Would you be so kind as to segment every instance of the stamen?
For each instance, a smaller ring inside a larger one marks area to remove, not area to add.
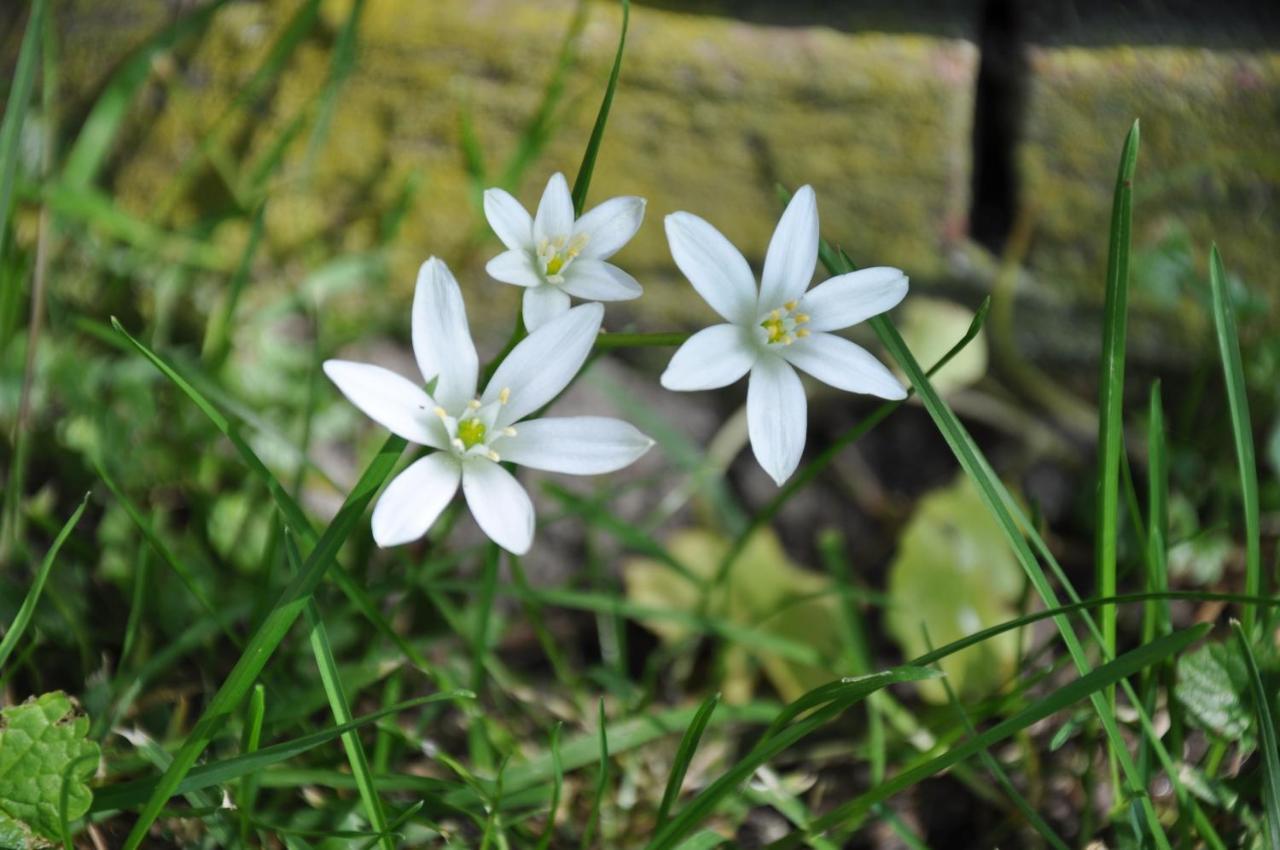
[[[456,437],[451,440],[451,444],[456,450],[461,451],[465,451],[466,448],[462,440]]]
[[[503,429],[503,435],[507,437],[514,437],[517,435],[517,431],[513,426],[508,426]]]
[[[448,415],[446,410],[440,406],[436,406],[433,411],[435,415],[441,419],[446,419]]]
[[[488,459],[496,463],[501,461],[500,455],[496,451],[490,450],[487,453]]]
[[[804,328],[800,328],[796,330],[795,334],[797,338],[804,338],[810,336],[810,331]]]
[[[810,322],[810,315],[802,313],[798,313],[794,315],[795,324],[804,324]]]
[[[500,390],[498,397],[499,403],[505,405],[509,400],[511,392],[509,387],[505,387]]]
[[[784,304],[784,308],[789,312],[794,311],[797,305],[797,300],[790,300]]]
[[[481,406],[481,402],[477,399],[473,399],[468,402],[468,408],[472,410],[478,410]]]

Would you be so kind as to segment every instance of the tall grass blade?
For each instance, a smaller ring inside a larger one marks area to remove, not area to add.
[[[1213,245],[1210,254],[1210,279],[1215,327],[1225,378],[1238,464],[1242,498],[1245,516],[1246,560],[1245,594],[1255,596],[1262,595],[1258,482],[1247,392],[1235,318],[1227,290],[1227,279],[1219,249]],[[1243,628],[1252,636],[1256,613],[1252,607],[1245,607],[1242,612]]]
[[[555,824],[563,788],[564,770],[560,752],[560,738],[563,726],[563,722],[557,722],[551,731],[549,747],[553,770],[552,789],[547,818],[542,834],[536,846],[537,850],[548,850],[555,833]]]
[[[708,723],[720,700],[720,694],[716,693],[705,699],[681,740],[674,759],[669,777],[655,821],[655,828],[660,829],[666,822],[671,809],[679,795],[689,766]]]
[[[629,21],[630,4],[629,0],[622,0],[622,20],[617,48],[608,83],[574,183],[572,195],[576,215],[582,214],[615,92],[618,85]]]
[[[601,697],[598,704],[599,750],[600,754],[595,791],[590,815],[580,843],[581,850],[586,850],[590,847],[593,834],[600,821],[602,804],[609,779],[609,754],[607,728],[604,697]]]
[[[43,23],[47,8],[47,0],[34,0],[20,48],[16,67],[7,95],[3,121],[0,125],[0,250],[5,245],[8,229],[8,220],[13,199],[13,189],[20,157],[21,131],[29,105],[39,60]]]
[[[351,722],[353,717],[329,639],[314,598],[309,598],[306,603],[305,614],[310,634],[310,641],[325,693],[335,722],[339,725]],[[341,739],[363,804],[372,828],[382,835],[381,842],[387,850],[394,850],[394,845],[387,831],[387,822],[365,753],[357,731],[351,730],[342,734]],[[286,553],[293,574],[297,575],[302,569],[301,557],[291,534],[286,533],[284,540]]]
[[[0,669],[2,669],[30,622],[52,567],[61,548],[82,516],[87,505],[90,494],[86,493],[80,504],[58,533],[37,572],[34,580],[15,616],[0,640]]]
[[[1131,241],[1133,184],[1139,143],[1139,124],[1135,120],[1124,143],[1114,191],[1107,270],[1103,336],[1099,386],[1098,463],[1096,505],[1095,567],[1098,596],[1112,596],[1116,594],[1119,503],[1119,473],[1124,449],[1123,426],[1124,373],[1127,323],[1127,298]],[[1100,612],[1104,651],[1108,657],[1115,657],[1116,648],[1117,608],[1107,607]],[[1109,743],[1113,784],[1118,785],[1116,741]],[[1105,695],[1113,714],[1116,706],[1115,690],[1111,687]]]
[[[1251,645],[1251,634],[1238,622],[1233,621],[1232,625],[1242,655],[1247,665],[1250,687],[1258,724],[1259,751],[1262,762],[1263,783],[1262,800],[1266,818],[1268,837],[1268,847],[1272,850],[1280,850],[1280,749],[1274,724],[1274,710],[1263,682]]]

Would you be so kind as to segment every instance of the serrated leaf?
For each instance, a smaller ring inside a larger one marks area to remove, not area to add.
[[[64,692],[56,691],[29,700],[23,704],[0,710],[0,848],[40,847],[61,837],[63,822],[60,810],[63,782],[67,782],[65,815],[69,821],[80,817],[88,811],[93,796],[86,782],[95,773],[99,755],[98,744],[85,740],[90,720]]]
[[[1243,751],[1252,752],[1256,747],[1257,724],[1250,692],[1249,673],[1246,661],[1238,647],[1233,642],[1210,644],[1180,658],[1176,668],[1177,679],[1175,694],[1199,726],[1227,740],[1237,742]],[[1254,648],[1263,683],[1274,702],[1280,695],[1280,654],[1267,644],[1256,644]]]

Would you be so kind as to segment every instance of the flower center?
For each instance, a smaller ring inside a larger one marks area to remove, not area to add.
[[[484,423],[478,419],[465,419],[458,423],[457,435],[467,450],[475,446],[484,443],[487,429]]]
[[[588,240],[587,234],[579,234],[570,238],[562,236],[541,240],[537,246],[537,258],[545,279],[550,283],[563,283],[564,273],[572,262],[582,251]]]
[[[447,432],[452,453],[458,457],[483,456],[494,462],[500,461],[500,456],[490,445],[506,437],[516,436],[515,427],[496,428],[496,423],[499,409],[509,401],[510,390],[504,387],[495,401],[485,404],[476,398],[467,403],[465,410],[458,416],[452,416],[443,407],[437,407],[434,412],[441,420]]]
[[[772,310],[760,321],[760,327],[764,330],[766,343],[770,345],[790,345],[797,339],[803,338],[809,335],[808,329],[801,327],[809,321],[809,315],[797,311],[797,302],[793,300],[785,303],[782,308]]]

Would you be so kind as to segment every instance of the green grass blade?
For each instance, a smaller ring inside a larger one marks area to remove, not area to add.
[[[306,602],[305,614],[310,634],[310,643],[334,720],[339,725],[349,723],[353,717],[323,621],[313,597]],[[341,739],[371,827],[382,836],[381,842],[387,850],[394,850],[381,800],[374,784],[368,761],[357,731],[351,730],[342,734]],[[302,570],[301,557],[291,534],[286,533],[284,541],[287,559],[295,576]]]
[[[80,519],[87,505],[90,494],[86,493],[80,504],[58,533],[37,572],[34,580],[15,616],[0,640],[0,670],[3,668],[10,655],[27,628],[34,613],[44,586],[59,551]]]
[[[400,437],[390,437],[375,456],[308,557],[301,571],[292,579],[252,637],[231,671],[208,703],[203,713],[152,792],[124,844],[125,850],[136,850],[145,839],[152,824],[219,729],[243,699],[274,652],[303,611],[307,602],[334,561],[339,549],[362,519],[365,510],[395,466],[405,444]]]
[[[225,783],[259,772],[338,739],[344,734],[391,715],[434,702],[470,698],[470,691],[453,691],[438,693],[402,702],[356,718],[349,722],[233,757],[201,765],[188,771],[173,793],[185,794]],[[96,789],[90,813],[130,809],[143,803],[154,793],[163,777],[149,777]]]
[[[670,774],[655,821],[655,828],[660,829],[666,822],[672,806],[680,794],[689,765],[696,751],[702,735],[720,700],[720,694],[716,693],[705,699],[681,740],[675,756]]]
[[[594,831],[599,822],[602,805],[610,774],[607,723],[604,698],[600,697],[598,705],[599,747],[599,760],[596,787],[590,815],[582,836],[580,844],[581,850],[587,850],[590,846]]]
[[[260,750],[262,728],[265,717],[265,687],[260,683],[254,685],[251,696],[241,744],[241,751],[245,754],[252,754]],[[240,778],[235,800],[240,820],[240,834],[242,846],[250,847],[249,838],[257,789],[256,772]]]
[[[1085,698],[1092,696],[1121,680],[1181,651],[1203,637],[1211,629],[1211,624],[1202,624],[1159,639],[1125,654],[1058,689],[975,737],[970,738],[938,757],[903,771],[872,789],[815,820],[810,834],[821,834],[835,827],[856,821],[865,815],[873,805],[990,747],[1018,732]],[[779,849],[796,846],[806,835],[796,834],[768,846]]]
[[[1117,568],[1120,466],[1124,449],[1123,418],[1124,379],[1127,326],[1127,298],[1131,241],[1133,181],[1139,145],[1139,124],[1135,120],[1125,140],[1114,191],[1107,270],[1102,350],[1099,384],[1098,463],[1096,496],[1095,565],[1098,596],[1113,596],[1117,589]],[[1115,657],[1116,648],[1117,608],[1107,607],[1100,612],[1104,651],[1107,657]],[[1109,740],[1109,748],[1113,785],[1118,786],[1116,740]],[[1116,706],[1115,691],[1112,687],[1105,695],[1113,714]]]
[[[1247,629],[1234,620],[1232,624],[1242,655],[1246,661],[1249,677],[1249,683],[1258,723],[1259,751],[1263,768],[1262,800],[1269,834],[1268,847],[1275,850],[1280,847],[1280,749],[1274,724],[1274,711],[1263,683],[1250,643],[1251,637]]]
[[[536,846],[538,850],[548,850],[555,833],[555,823],[563,788],[564,770],[560,752],[560,738],[563,726],[563,722],[557,722],[551,731],[549,747],[553,770],[552,789],[546,824]]]
[[[5,245],[8,228],[8,220],[13,198],[13,189],[20,157],[21,130],[31,98],[39,60],[43,23],[47,7],[47,0],[34,0],[22,41],[14,74],[7,95],[3,121],[0,125],[0,249]]]
[[[739,761],[696,796],[673,818],[658,830],[647,846],[649,850],[669,850],[713,813],[717,806],[760,767],[842,713],[856,703],[891,684],[932,678],[936,675],[934,671],[918,667],[901,667],[853,681],[833,684],[844,686],[841,693],[824,707],[777,733],[766,737]]]
[[[1241,493],[1245,515],[1246,559],[1245,594],[1255,596],[1262,595],[1258,482],[1247,392],[1235,318],[1227,290],[1227,279],[1220,253],[1215,244],[1210,251],[1210,279],[1215,327],[1225,378],[1240,477]],[[1256,613],[1252,607],[1246,607],[1242,613],[1243,628],[1252,636]]]
[[[184,39],[199,34],[208,24],[214,14],[228,0],[213,0],[195,11],[180,18],[135,50],[120,66],[94,104],[67,156],[61,178],[67,187],[73,189],[87,188],[94,182],[111,152],[117,135],[125,122],[132,103],[150,76],[156,59]]]
[[[622,20],[616,53],[607,86],[573,186],[572,195],[576,215],[582,214],[615,92],[618,85],[629,21],[630,4],[629,0],[622,0]]]

